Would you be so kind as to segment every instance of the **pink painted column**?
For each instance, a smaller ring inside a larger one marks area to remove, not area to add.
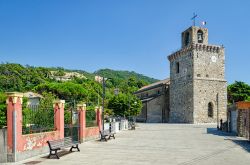
[[[54,126],[56,131],[59,131],[59,137],[60,139],[64,138],[64,108],[65,100],[55,100],[54,103],[53,108],[54,106]]]
[[[23,93],[13,92],[8,92],[10,93],[5,93],[7,94],[7,98],[6,102],[7,106],[7,151],[9,156],[12,156],[12,160],[14,161],[16,160],[15,153],[18,152],[18,144],[21,144],[22,128],[22,103]]]
[[[103,108],[99,107],[96,107],[95,109],[96,113],[96,117],[98,128],[99,126],[99,130],[102,130],[102,113],[101,109]]]
[[[79,113],[79,123],[80,129],[79,133],[80,141],[83,142],[85,138],[86,124],[86,104],[78,104],[77,107],[77,109]]]

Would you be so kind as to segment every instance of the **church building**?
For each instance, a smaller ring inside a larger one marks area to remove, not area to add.
[[[169,94],[165,104],[170,107],[166,107],[166,113],[168,113],[168,119],[164,120],[173,123],[218,123],[221,119],[225,122],[227,115],[227,83],[225,79],[225,63],[224,46],[210,45],[208,42],[208,29],[202,27],[192,26],[181,33],[181,49],[168,56],[168,59],[170,63],[170,82],[168,90]],[[155,107],[152,107],[151,113],[154,112]]]
[[[137,116],[137,121],[139,122],[158,123],[163,123],[168,122],[169,118],[169,87],[170,79],[164,79],[166,80],[159,81],[149,85],[143,87],[136,92],[135,93],[136,96],[140,98],[143,104],[143,107],[141,112],[139,116]]]

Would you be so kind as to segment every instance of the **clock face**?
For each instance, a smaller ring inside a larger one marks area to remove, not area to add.
[[[211,59],[211,61],[215,63],[217,61],[217,57],[216,56],[212,56]]]

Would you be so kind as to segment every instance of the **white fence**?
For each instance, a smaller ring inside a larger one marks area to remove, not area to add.
[[[7,130],[5,129],[0,129],[0,164],[2,163],[6,163],[7,161]]]
[[[114,125],[115,131],[115,133],[117,133],[123,130],[128,130],[128,120],[122,120],[118,122],[114,121],[113,121],[109,123],[105,123],[104,125],[104,129],[106,130],[110,129],[111,124]]]

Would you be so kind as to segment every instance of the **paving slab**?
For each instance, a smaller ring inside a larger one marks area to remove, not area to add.
[[[230,134],[220,132],[216,130],[216,125],[206,124],[196,125],[198,124],[139,124],[136,130],[124,131],[116,134],[116,139],[112,139],[107,142],[91,141],[80,144],[80,152],[75,152],[68,154],[67,153],[58,160],[56,159],[48,159],[45,157],[37,157],[18,163],[21,164],[27,164],[32,162],[41,165],[53,165],[57,164],[64,165],[84,165],[142,165],[197,165],[229,165],[233,164],[238,165],[250,165],[250,143],[244,139],[233,136]]]

